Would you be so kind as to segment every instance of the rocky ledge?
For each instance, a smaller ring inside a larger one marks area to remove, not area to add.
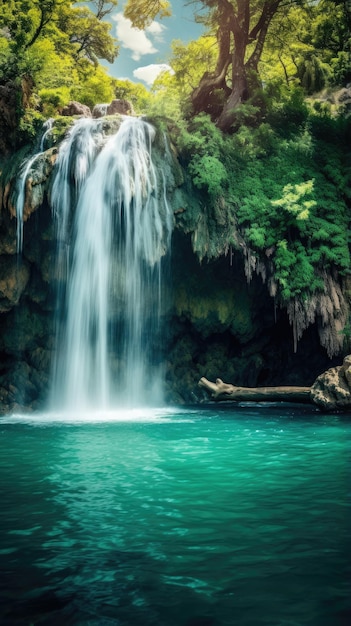
[[[329,369],[318,377],[311,388],[311,400],[324,411],[329,411],[342,410],[351,411],[351,354],[345,357],[341,366],[333,367]]]

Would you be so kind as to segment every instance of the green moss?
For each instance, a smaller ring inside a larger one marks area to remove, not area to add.
[[[211,285],[211,289],[203,289],[197,281],[193,281],[189,278],[186,284],[177,288],[175,296],[175,309],[178,317],[184,317],[190,320],[192,324],[203,337],[207,337],[217,332],[222,333],[228,330],[244,344],[254,336],[257,329],[254,319],[251,301],[246,291],[237,284],[235,290],[228,290],[224,287]]]
[[[74,123],[74,118],[69,116],[58,116],[54,119],[54,123],[48,138],[48,143],[52,142],[52,145],[56,145],[60,143],[64,138],[69,129]]]
[[[45,120],[44,116],[36,110],[31,108],[27,108],[19,120],[18,133],[19,142],[21,145],[30,143],[33,144],[41,130],[43,124]]]

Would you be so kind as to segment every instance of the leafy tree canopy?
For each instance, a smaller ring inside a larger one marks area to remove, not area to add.
[[[3,35],[0,46],[0,82],[4,83],[10,80],[17,80],[24,76],[31,78],[35,88],[44,94],[44,111],[49,99],[49,90],[58,89],[72,97],[74,92],[80,92],[86,103],[91,103],[94,89],[98,98],[103,93],[112,95],[112,83],[105,71],[99,65],[99,58],[112,62],[118,53],[117,41],[110,35],[111,25],[102,19],[117,5],[117,0],[97,0],[92,3],[95,13],[80,2],[70,2],[66,0],[10,0],[1,6],[0,15],[0,30]],[[52,107],[55,100],[54,93],[51,102]],[[50,112],[50,105],[46,112]]]
[[[266,104],[262,99],[262,92],[267,89],[268,83],[285,83],[288,88],[295,83],[301,85],[307,94],[314,93],[329,84],[345,82],[351,78],[351,55],[350,36],[351,14],[350,3],[344,0],[233,0],[199,0],[193,4],[198,11],[197,19],[203,22],[212,42],[211,59],[207,59],[207,66],[202,60],[206,54],[205,37],[179,49],[174,43],[171,63],[175,73],[172,81],[167,81],[171,96],[174,85],[182,95],[183,103],[185,93],[191,101],[192,115],[206,111],[223,131],[232,131],[239,127],[236,112],[245,101],[264,110]],[[169,3],[159,0],[129,0],[125,13],[138,28],[144,28],[156,17],[166,17],[169,13]],[[184,111],[189,114],[191,110],[186,103]],[[182,61],[192,60],[188,67]]]
[[[124,10],[124,14],[126,18],[130,19],[134,27],[142,29],[147,27],[156,17],[163,18],[171,15],[171,3],[167,0],[127,0],[127,2]]]

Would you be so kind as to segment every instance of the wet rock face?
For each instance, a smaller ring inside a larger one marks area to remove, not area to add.
[[[170,202],[177,223],[173,236],[171,260],[172,267],[164,314],[164,332],[157,352],[161,354],[166,375],[165,400],[170,403],[201,402],[204,394],[198,390],[197,382],[203,375],[211,378],[226,377],[237,384],[247,386],[312,384],[317,375],[332,364],[320,347],[317,332],[307,329],[294,356],[292,333],[286,314],[275,310],[273,302],[259,278],[247,284],[240,254],[233,259],[223,256],[215,261],[200,263],[193,251],[190,236],[180,222],[180,217],[196,200],[184,181],[185,174],[179,164],[167,166],[162,158],[164,143],[155,137],[156,166],[162,167],[170,189]],[[0,290],[0,411],[36,408],[47,399],[50,383],[52,356],[54,352],[54,314],[55,308],[54,283],[60,280],[55,264],[56,247],[50,197],[53,169],[59,148],[55,146],[38,155],[26,181],[26,200],[24,208],[24,245],[22,259],[16,257],[16,177],[23,159],[21,153],[5,181],[0,181]],[[122,120],[116,115],[99,122],[104,134],[108,135],[116,131]],[[345,380],[351,379],[351,362],[342,375]],[[73,105],[70,115],[82,110]],[[327,400],[320,400],[321,406],[328,409]],[[123,106],[119,113],[127,114],[128,109]]]
[[[54,330],[53,316],[54,300],[52,287],[55,249],[56,243],[53,235],[52,214],[47,199],[49,180],[56,156],[55,148],[39,154],[27,178],[24,211],[24,245],[22,254],[16,253],[16,177],[23,161],[22,151],[13,156],[14,168],[10,167],[1,182],[0,189],[1,208],[0,213],[0,364],[0,413],[39,408],[39,403],[43,402],[48,393]]]
[[[351,354],[345,357],[341,366],[334,367],[329,369],[317,378],[311,389],[311,396],[313,401],[322,409],[326,411],[351,410]]]
[[[17,99],[18,89],[12,82],[5,85],[0,85],[0,154],[7,154],[11,146],[11,138],[16,129],[18,121],[16,112],[17,110]]]
[[[15,256],[2,256],[0,259],[0,314],[9,311],[18,304],[21,297],[28,283],[29,279],[30,271],[27,263],[23,263],[19,264]]]
[[[33,80],[28,76],[23,76],[20,82],[10,80],[4,84],[0,84],[0,155],[3,156],[13,151],[19,142],[19,136],[18,129],[21,112],[26,109],[29,105],[33,87]]]

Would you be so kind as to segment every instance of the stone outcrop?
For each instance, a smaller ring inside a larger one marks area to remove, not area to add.
[[[72,101],[65,105],[61,111],[61,115],[66,116],[78,116],[91,117],[92,115],[90,108],[86,105],[83,104],[76,101]]]
[[[5,154],[9,152],[9,138],[12,136],[16,129],[18,121],[17,108],[17,97],[18,89],[14,83],[8,83],[5,85],[0,85],[0,153]]]
[[[18,128],[21,115],[28,106],[31,98],[33,87],[33,80],[28,76],[23,76],[21,80],[9,80],[0,85],[0,155],[3,156],[12,152],[21,142]]]
[[[28,264],[19,262],[14,256],[2,256],[0,266],[0,314],[9,311],[17,305],[28,283],[30,274]]]
[[[312,401],[323,410],[328,411],[346,410],[351,411],[351,354],[345,357],[341,366],[334,367],[329,369],[317,378],[311,389],[311,397]]]
[[[25,200],[23,208],[23,221],[26,222],[32,214],[36,212],[43,203],[48,190],[48,181],[57,157],[57,148],[51,148],[45,152],[39,153],[33,162],[29,173],[26,178]],[[15,198],[15,185],[9,182],[5,188],[3,198],[3,204],[9,210],[11,217],[16,218]]]
[[[125,99],[115,99],[108,105],[106,113],[108,115],[120,114],[123,115],[133,115],[134,111],[131,102]]]
[[[76,101],[71,101],[61,109],[61,115],[66,116],[79,116],[99,118],[105,115],[114,115],[118,114],[123,115],[134,115],[134,110],[131,102],[125,99],[114,99],[110,104],[99,104],[94,107],[92,112],[88,106]]]

